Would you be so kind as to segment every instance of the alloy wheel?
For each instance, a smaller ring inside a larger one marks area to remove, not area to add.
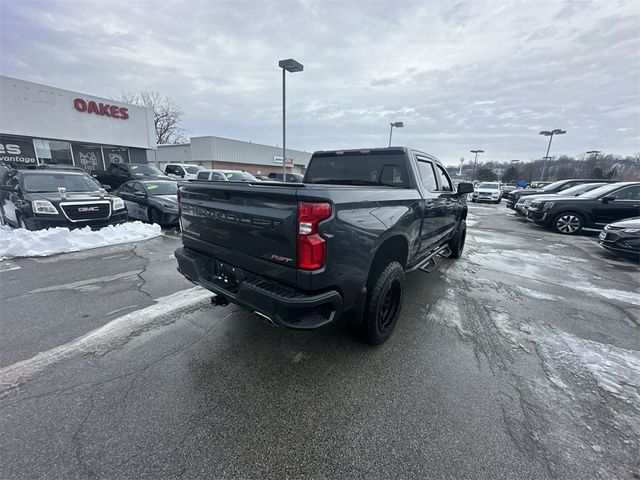
[[[556,222],[556,226],[557,230],[561,233],[570,234],[577,232],[581,226],[581,219],[575,215],[567,214],[559,217]]]

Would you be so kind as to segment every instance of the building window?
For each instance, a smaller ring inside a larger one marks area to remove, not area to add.
[[[66,164],[73,165],[71,150],[70,146],[68,142],[51,140],[38,139],[34,139],[34,143],[39,163],[50,164]]]
[[[107,167],[113,163],[130,163],[128,148],[127,147],[109,146],[103,146],[104,157],[105,167]]]
[[[77,144],[73,143],[72,146],[74,161],[74,165],[81,168],[90,173],[95,170],[104,170],[104,165],[101,147],[98,145],[91,145]]]

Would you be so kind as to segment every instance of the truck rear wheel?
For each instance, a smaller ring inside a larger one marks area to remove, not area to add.
[[[363,324],[365,338],[370,345],[377,345],[382,343],[390,337],[394,329],[401,310],[404,290],[404,270],[400,263],[393,261],[387,265],[371,283],[373,285],[368,296]]]
[[[460,258],[465,244],[466,238],[466,220],[461,220],[455,233],[453,237],[449,240],[448,245],[451,252],[449,258],[456,259]]]

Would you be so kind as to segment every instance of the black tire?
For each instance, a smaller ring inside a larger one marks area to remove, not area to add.
[[[17,219],[18,227],[29,231],[33,231],[35,229],[30,228],[26,223],[22,217],[23,216],[18,216]]]
[[[456,259],[460,258],[462,254],[465,245],[466,239],[466,220],[461,220],[455,233],[453,237],[449,240],[448,245],[451,252],[449,258]]]
[[[148,218],[150,223],[153,224],[157,224],[161,226],[162,226],[161,221],[161,215],[153,208],[149,208],[148,213]]]
[[[573,212],[564,212],[554,217],[551,223],[551,228],[557,233],[568,235],[576,235],[580,233],[583,227],[584,222],[580,214]]]
[[[367,300],[363,322],[363,331],[366,341],[372,345],[379,345],[390,337],[394,329],[401,310],[404,290],[404,270],[400,263],[393,261],[386,266],[376,277],[370,279],[371,288]]]

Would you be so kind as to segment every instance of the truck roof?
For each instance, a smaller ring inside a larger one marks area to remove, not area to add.
[[[439,162],[441,161],[435,156],[415,148],[404,146],[394,146],[390,147],[359,148],[349,149],[323,150],[314,151],[313,156],[339,155],[347,153],[351,154],[360,153],[364,154],[371,153],[403,153],[416,152],[424,155]]]

